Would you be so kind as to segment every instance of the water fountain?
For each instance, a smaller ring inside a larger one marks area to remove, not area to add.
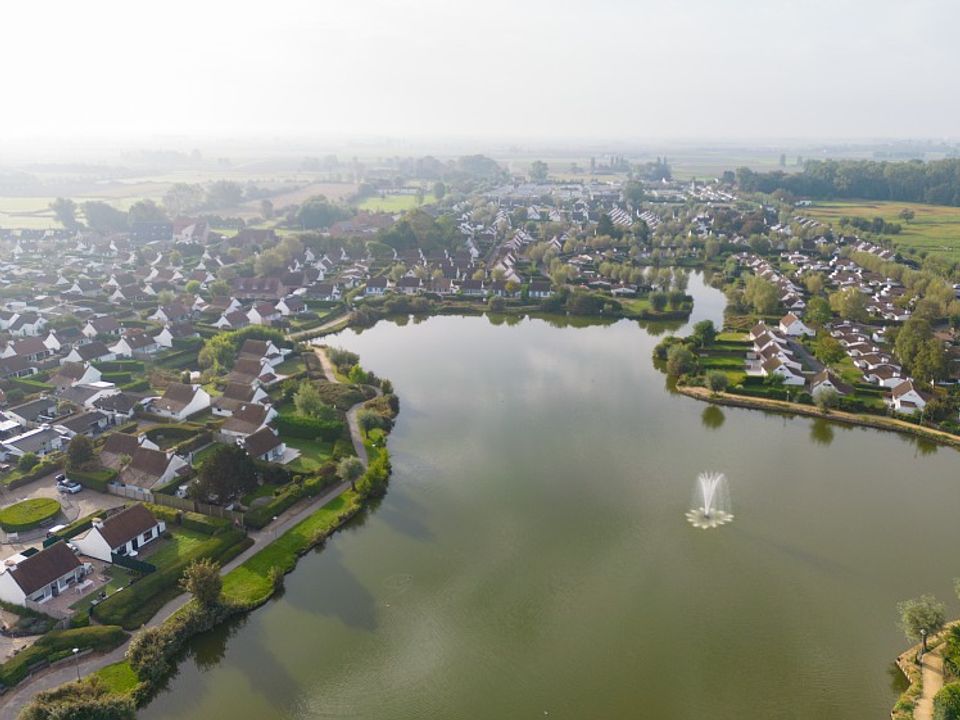
[[[726,476],[722,473],[706,472],[698,475],[695,487],[694,498],[695,507],[686,513],[687,520],[695,527],[702,529],[709,529],[719,527],[732,521],[734,517],[730,511],[731,507],[728,486]]]

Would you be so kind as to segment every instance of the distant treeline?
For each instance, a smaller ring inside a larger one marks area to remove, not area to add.
[[[741,167],[736,172],[736,181],[740,189],[746,192],[772,193],[779,190],[798,196],[820,199],[850,198],[876,200],[888,200],[960,206],[960,158],[926,162],[921,161],[895,162],[860,160],[838,161],[807,161],[802,172],[792,174],[779,171],[760,173]]]

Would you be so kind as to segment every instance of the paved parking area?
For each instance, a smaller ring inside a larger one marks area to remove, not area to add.
[[[55,478],[57,473],[54,473],[12,490],[0,486],[0,506],[5,507],[25,499],[44,497],[57,499],[62,504],[63,512],[68,521],[105,509],[120,506],[130,501],[121,497],[86,489],[74,495],[57,492]],[[5,557],[26,547],[40,544],[41,538],[21,543],[5,543],[0,546],[0,556]]]

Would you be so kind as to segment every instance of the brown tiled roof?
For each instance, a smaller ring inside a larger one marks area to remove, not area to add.
[[[60,541],[20,562],[16,567],[8,570],[13,578],[25,594],[29,595],[49,584],[66,574],[77,569],[81,564],[77,558],[64,542]]]
[[[138,536],[157,525],[157,521],[154,515],[143,505],[138,503],[104,520],[100,532],[112,549],[124,545],[130,540]]]
[[[245,402],[251,401],[256,391],[247,385],[240,383],[228,383],[224,389],[221,397],[234,400]]]
[[[120,432],[114,432],[108,436],[102,448],[103,453],[118,455],[127,455],[132,457],[136,451],[140,446],[138,438],[134,435]]]
[[[158,407],[169,412],[178,412],[188,405],[193,399],[196,393],[196,389],[191,385],[180,383],[171,383],[167,388],[164,394],[156,403]]]
[[[267,413],[267,408],[263,405],[256,403],[248,403],[242,405],[233,411],[233,415],[224,424],[222,430],[240,433],[251,433],[258,429],[265,421]]]
[[[99,341],[94,341],[76,348],[76,349],[80,356],[85,360],[95,360],[101,357],[106,356],[111,354],[109,350],[105,344]]]
[[[261,456],[281,444],[279,437],[270,428],[265,427],[247,437],[244,442],[244,447],[250,455],[256,458]]]
[[[164,451],[155,450],[139,446],[134,452],[131,458],[130,468],[136,471],[155,478],[161,477],[167,469],[169,463],[169,459]]]
[[[259,357],[266,355],[268,346],[267,342],[262,340],[246,339],[240,348],[239,354],[246,355],[253,355]]]

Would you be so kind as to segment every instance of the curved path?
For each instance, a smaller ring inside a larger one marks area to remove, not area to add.
[[[290,508],[268,527],[259,531],[247,531],[254,542],[249,548],[221,568],[221,576],[237,567],[284,532],[351,488],[350,483],[344,482],[303,505]],[[15,720],[23,707],[34,694],[75,680],[78,673],[78,666],[73,663],[42,671],[23,681],[0,698],[0,720]],[[128,643],[126,642],[106,654],[94,654],[83,657],[79,662],[79,674],[84,676],[124,659]],[[357,455],[366,468],[369,461],[357,420],[357,413],[365,401],[361,401],[347,410],[347,418],[351,436]],[[144,627],[153,627],[162,623],[189,601],[189,595],[184,593],[163,606]],[[331,382],[340,382],[326,353],[320,348],[314,349],[322,364],[326,375]],[[377,395],[383,393],[376,387]]]

